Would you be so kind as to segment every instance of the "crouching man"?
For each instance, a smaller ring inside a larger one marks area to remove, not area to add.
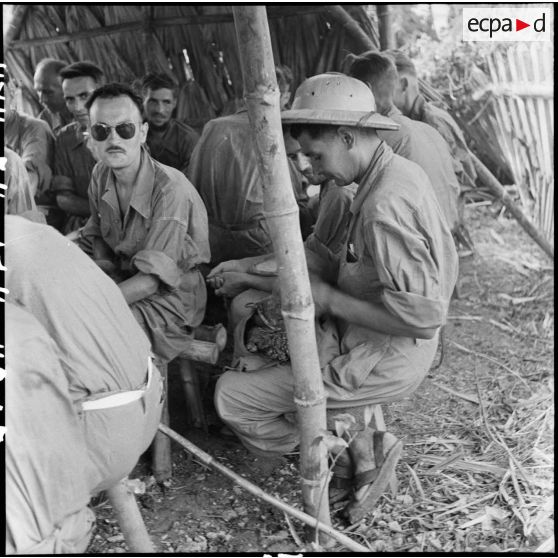
[[[152,363],[149,341],[135,319],[118,287],[80,248],[49,226],[33,223],[22,217],[7,215],[5,219],[5,243],[7,301],[20,305],[37,319],[56,345],[64,373],[68,379],[70,396],[79,416],[91,467],[82,470],[92,494],[111,487],[131,472],[141,454],[146,450],[155,435],[161,414],[162,382],[158,370]],[[7,328],[13,326],[8,315]]]
[[[282,113],[283,122],[291,125],[291,133],[299,142],[303,152],[311,159],[314,172],[332,180],[340,187],[356,181],[359,187],[351,205],[348,235],[337,267],[307,250],[315,309],[320,326],[334,332],[338,340],[337,348],[322,367],[328,410],[350,410],[369,405],[386,403],[403,398],[415,391],[426,375],[435,357],[439,328],[445,323],[450,298],[457,276],[457,256],[452,237],[427,176],[418,165],[395,154],[378,136],[376,130],[398,128],[392,120],[376,113],[374,95],[363,82],[340,74],[323,74],[308,79],[298,88],[291,110]],[[218,381],[215,397],[216,407],[221,417],[238,436],[246,447],[259,455],[272,457],[292,451],[299,443],[299,428],[288,416],[295,412],[293,375],[289,365],[278,365],[250,372],[228,371]],[[351,433],[349,448],[339,459],[345,475],[352,478],[354,493],[345,511],[352,522],[371,509],[392,476],[402,445],[392,434],[376,432],[367,427]],[[234,265],[238,270],[248,271],[254,260],[237,261]]]

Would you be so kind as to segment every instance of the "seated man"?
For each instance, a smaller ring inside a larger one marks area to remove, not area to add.
[[[23,162],[29,174],[31,191],[37,203],[48,203],[52,201],[49,196],[52,177],[53,153],[53,136],[48,124],[41,120],[29,116],[12,109],[12,89],[13,85],[7,72],[5,70],[4,84],[5,108],[4,145],[19,155]]]
[[[382,53],[392,58],[396,66],[399,78],[397,82],[394,97],[394,104],[405,116],[425,123],[435,128],[449,145],[453,159],[454,169],[462,189],[475,186],[476,172],[472,158],[472,154],[467,145],[462,131],[451,115],[443,109],[426,100],[420,93],[416,69],[412,60],[399,50],[390,50]]]
[[[192,155],[188,176],[199,192],[207,210],[209,221],[209,236],[212,266],[227,260],[272,253],[272,244],[263,209],[263,193],[257,159],[257,153],[253,143],[253,134],[246,109],[242,108],[235,114],[210,120],[204,127],[201,138]],[[294,166],[290,163],[291,180],[295,197],[299,206],[301,228],[304,239],[311,229],[307,207],[308,199],[303,187],[303,178]],[[288,88],[281,96],[281,109],[289,99]]]
[[[72,116],[66,106],[60,81],[60,72],[68,63],[51,58],[45,58],[40,61],[35,69],[34,80],[34,88],[44,109],[39,113],[38,118],[46,122],[50,127],[52,132],[56,136],[61,128],[72,122]]]
[[[393,102],[398,75],[394,64],[390,58],[377,52],[369,51],[354,58],[349,71],[349,75],[362,81],[370,87],[375,97],[379,112],[399,124],[399,129],[380,131],[379,137],[390,146],[395,153],[416,163],[427,173],[443,213],[452,231],[458,227],[458,207],[459,186],[453,167],[452,158],[447,144],[440,134],[430,126],[402,115]]]
[[[70,242],[52,227],[31,222],[19,216],[5,217],[6,286],[9,290],[7,301],[19,303],[38,320],[58,347],[60,362],[69,384],[69,394],[79,416],[91,466],[82,473],[87,475],[87,485],[93,493],[109,488],[131,472],[139,457],[147,448],[154,437],[161,414],[162,383],[159,372],[152,364],[149,341],[136,322],[119,289],[74,243]]]
[[[146,142],[152,157],[159,162],[177,169],[186,174],[192,152],[199,138],[199,134],[193,129],[185,124],[174,119],[172,115],[177,103],[178,86],[170,77],[162,73],[149,73],[142,79],[142,90],[143,104],[146,120],[149,125]]]
[[[70,397],[68,382],[60,361],[60,350],[35,317],[18,305],[7,303],[5,307],[6,317],[6,367],[8,379],[5,383],[6,391],[6,494],[6,554],[81,554],[85,552],[95,526],[95,517],[87,505],[90,499],[89,481],[91,465],[78,415]]]
[[[314,175],[310,160],[301,151],[300,143],[292,137],[287,126],[283,130],[287,156],[311,185],[320,185],[316,222],[312,232],[305,240],[306,249],[313,251],[326,261],[336,262],[345,243],[349,218],[349,210],[356,191],[357,185],[353,183],[346,186],[337,186],[333,180],[328,180],[321,176]],[[268,296],[272,292],[275,285],[275,274],[268,269],[263,275],[257,272],[257,266],[247,273],[227,271],[228,262],[224,262],[214,268],[208,275],[208,283],[215,289],[217,295],[232,298],[229,315],[230,330],[234,330],[238,323],[253,312],[253,304]],[[240,350],[236,346],[234,354],[239,354]]]
[[[64,211],[66,216],[62,232],[68,234],[78,230],[85,225],[90,214],[88,195],[88,189],[92,171],[96,163],[94,156],[88,148],[84,134],[88,130],[89,124],[88,112],[84,105],[92,93],[103,81],[103,71],[91,62],[77,62],[63,68],[60,72],[61,81],[65,102],[75,121],[61,129],[55,143],[55,163],[53,188],[58,206]],[[87,253],[91,254],[91,247],[84,241],[83,237],[79,237],[78,243]]]
[[[337,335],[338,347],[328,346],[329,360],[320,359],[328,409],[346,409],[390,402],[412,394],[427,374],[436,353],[439,328],[446,320],[450,297],[457,275],[457,256],[451,235],[427,176],[418,165],[395,154],[379,137],[377,130],[395,128],[393,121],[376,113],[373,93],[358,80],[339,74],[324,74],[307,79],[297,90],[292,109],[282,114],[283,122],[291,125],[291,134],[298,139],[304,153],[311,159],[314,172],[343,185],[356,182],[359,186],[350,209],[351,215],[347,240],[337,267],[323,261],[315,253],[308,261],[316,315],[322,328]],[[249,372],[226,371],[216,385],[215,404],[220,416],[247,448],[259,455],[271,457],[290,452],[298,445],[299,427],[287,416],[295,411],[293,374],[289,365],[276,365]],[[392,474],[402,445],[393,435],[374,432],[369,428],[350,433],[349,450],[341,455],[347,469],[354,467],[355,494],[345,510],[351,521],[360,518],[376,502]],[[238,271],[245,272],[253,261],[235,263]],[[338,116],[331,125],[332,115]]]
[[[22,160],[16,153],[5,146],[4,153],[6,160],[5,178],[6,180],[6,200],[4,204],[5,214],[19,215],[23,215],[38,222],[45,222],[44,216],[38,211],[32,193],[28,173]]]
[[[89,193],[91,216],[82,234],[92,241],[94,259],[102,269],[113,277],[135,317],[150,339],[154,352],[161,362],[170,361],[183,352],[186,339],[193,329],[201,323],[205,313],[206,289],[199,265],[209,261],[206,211],[196,190],[181,172],[155,161],[144,148],[148,125],[142,122],[142,101],[129,87],[116,83],[99,87],[87,101],[91,124],[91,142],[100,159],[93,172]]]

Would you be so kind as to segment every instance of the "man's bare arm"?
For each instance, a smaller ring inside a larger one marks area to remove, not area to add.
[[[138,272],[133,276],[119,283],[118,286],[121,290],[127,303],[130,304],[156,293],[159,286],[159,279],[153,275],[149,275],[141,272]]]
[[[90,214],[89,200],[82,198],[71,192],[67,191],[56,194],[56,199],[58,206],[67,213],[83,217],[88,217]]]
[[[376,331],[390,335],[401,336],[424,339],[432,339],[436,333],[437,328],[419,328],[411,326],[392,314],[382,305],[355,298],[319,280],[312,279],[312,291],[317,315],[326,314],[332,315],[354,324],[369,328]]]

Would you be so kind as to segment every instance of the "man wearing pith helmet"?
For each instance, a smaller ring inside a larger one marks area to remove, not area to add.
[[[396,123],[376,112],[374,96],[363,82],[341,74],[322,74],[308,79],[299,86],[291,109],[282,113],[283,123],[291,125],[291,134],[298,139],[304,153],[311,158],[314,172],[335,181],[339,187],[356,181],[358,189],[351,206],[347,241],[336,265],[323,261],[317,255],[306,251],[318,324],[337,334],[338,343],[325,362],[321,351],[322,375],[327,395],[328,429],[334,416],[342,412],[367,417],[362,407],[390,402],[407,396],[416,390],[426,375],[435,357],[439,330],[446,320],[450,297],[457,277],[457,256],[452,237],[425,172],[416,164],[397,155],[377,135],[377,130],[398,128]],[[299,442],[299,427],[287,417],[295,411],[293,374],[289,365],[280,365],[247,374],[230,370],[219,379],[216,394],[216,405],[220,415],[248,448],[262,456],[272,457],[292,451]],[[372,509],[392,478],[403,445],[393,434],[374,430],[361,419],[346,433],[348,448],[343,451],[334,469],[334,478],[344,479],[345,496],[351,497],[343,512],[351,522],[357,521]]]

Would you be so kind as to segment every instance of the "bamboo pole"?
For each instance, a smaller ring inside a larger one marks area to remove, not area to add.
[[[17,5],[15,6],[3,6],[3,10],[11,10],[11,17],[3,38],[3,43],[4,53],[8,50],[19,35],[29,6],[23,5]]]
[[[301,479],[304,510],[324,523],[329,524],[327,453],[322,444],[312,444],[326,427],[325,392],[322,381],[317,350],[314,323],[314,308],[298,217],[298,209],[292,189],[283,140],[279,108],[279,90],[276,82],[269,29],[264,6],[248,5],[234,5],[233,10],[244,83],[244,96],[254,136],[264,194],[264,212],[269,226],[278,265],[282,308],[288,339],[295,386],[294,395],[300,431]]]
[[[66,33],[50,37],[44,37],[29,39],[13,40],[10,44],[10,48],[17,49],[24,49],[49,44],[70,42],[117,33],[126,32],[141,31],[145,25],[144,19],[136,22],[121,23],[72,33]],[[156,28],[169,27],[179,25],[199,25],[223,23],[229,23],[233,21],[233,16],[229,13],[223,14],[192,15],[177,17],[152,19],[152,26]],[[270,17],[274,18],[295,17],[311,14],[317,14],[327,9],[323,7],[311,7],[299,8],[282,6],[270,11]],[[28,6],[17,6],[26,10]]]
[[[527,233],[542,249],[553,261],[554,258],[554,249],[544,236],[538,230],[507,193],[501,184],[485,165],[473,154],[471,153],[479,181],[484,185],[499,199],[515,218]]]
[[[117,518],[119,526],[131,553],[151,553],[155,550],[153,544],[150,539],[136,501],[134,494],[127,483],[127,479],[123,479],[106,491],[110,502]]]
[[[368,35],[364,31],[351,15],[340,5],[328,5],[326,8],[327,13],[349,33],[359,44],[363,51],[370,50],[377,50],[376,46]]]
[[[171,429],[167,426],[159,424],[159,431],[172,439],[179,444],[189,453],[195,457],[203,464],[222,474],[258,498],[270,504],[304,523],[309,526],[314,527],[327,534],[350,550],[356,552],[370,553],[370,549],[354,541],[350,538],[329,525],[316,520],[315,518],[277,498],[268,494],[262,489],[245,478],[239,475],[218,461],[191,442]]]
[[[378,4],[376,7],[379,23],[380,49],[383,50],[391,49],[395,48],[395,37],[393,31],[392,18],[390,12],[390,6],[386,4]]]

